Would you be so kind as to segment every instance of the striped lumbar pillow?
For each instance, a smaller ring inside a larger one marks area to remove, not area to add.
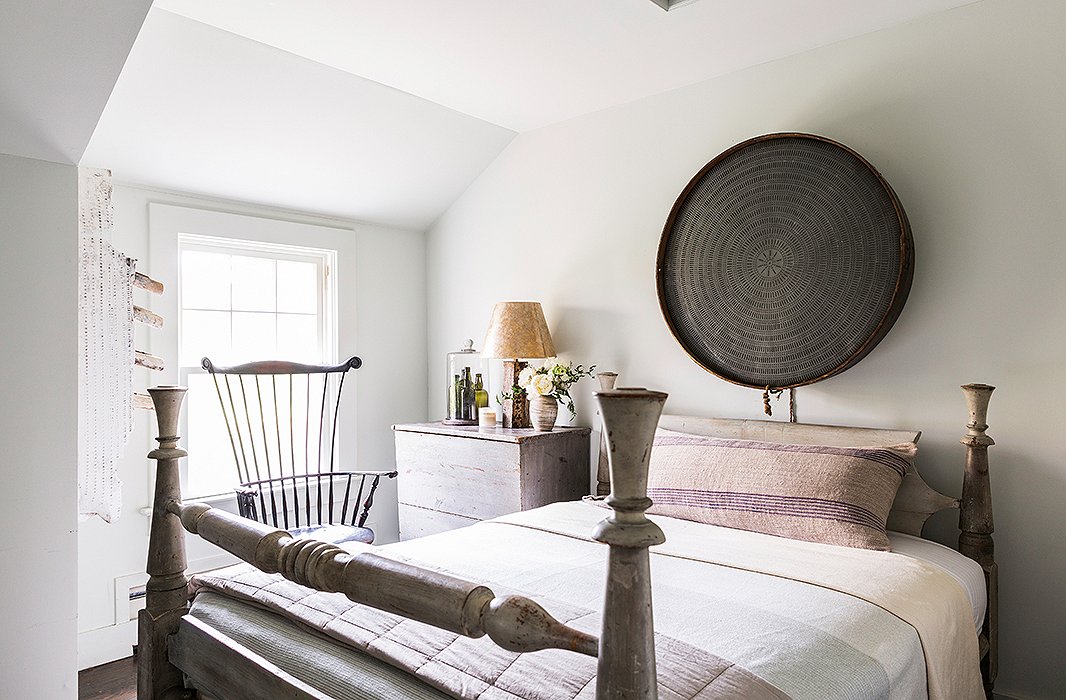
[[[913,461],[917,446],[912,443],[883,447],[858,448],[786,444],[704,437],[659,429],[656,434],[650,463],[648,492],[655,505],[647,512],[801,540],[868,549],[890,550],[885,526],[897,489]]]

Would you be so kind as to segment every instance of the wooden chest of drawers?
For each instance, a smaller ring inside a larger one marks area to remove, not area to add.
[[[549,434],[528,429],[503,429],[480,430],[475,426],[447,426],[440,423],[393,425],[395,432],[400,539],[404,540],[465,526],[482,520],[559,501],[579,499],[590,491],[589,444],[590,428],[557,428]]]

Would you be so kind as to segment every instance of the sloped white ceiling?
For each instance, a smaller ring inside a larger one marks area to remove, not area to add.
[[[158,6],[353,73],[520,132],[645,97],[969,3],[975,0],[700,0],[666,12],[648,0],[308,0],[297,2],[264,2],[260,0],[157,0]]]
[[[422,230],[450,205],[514,136],[514,132],[366,79],[159,9],[151,10],[81,162],[86,165],[111,168],[116,180],[339,216]]]
[[[140,27],[151,5],[151,0],[115,0],[107,2],[74,2],[58,0],[5,1],[0,8],[0,153],[70,164],[79,162]]]
[[[304,0],[297,2],[250,0],[156,0],[81,163],[113,169],[117,180],[340,216],[423,230],[445,211],[519,132],[659,93],[964,4],[974,0],[700,0],[666,12],[647,0]]]

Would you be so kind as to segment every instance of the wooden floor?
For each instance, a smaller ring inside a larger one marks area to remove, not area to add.
[[[79,672],[79,700],[136,700],[136,668],[135,657],[130,657]]]

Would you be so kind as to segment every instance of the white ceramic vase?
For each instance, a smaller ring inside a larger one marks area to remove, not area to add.
[[[548,432],[552,431],[556,422],[558,414],[558,403],[555,397],[536,395],[530,398],[530,418],[534,428],[538,431],[544,432]]]

